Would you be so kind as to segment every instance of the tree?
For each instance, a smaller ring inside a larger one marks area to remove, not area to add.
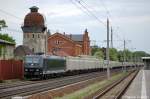
[[[150,54],[147,53],[143,51],[136,51],[133,53],[134,59],[134,61],[141,61],[141,57],[150,57]]]
[[[125,49],[125,60],[126,62],[131,61],[133,57],[131,56],[133,55],[132,52],[127,49]]]
[[[8,41],[8,42],[15,43],[15,40],[7,34],[0,34],[0,39]],[[5,20],[0,20],[0,31],[1,29],[2,28],[8,27],[7,26]]]
[[[15,40],[7,34],[0,34],[0,39],[5,40],[12,43],[15,43]]]
[[[94,57],[95,55],[98,59],[102,60],[100,59],[104,59],[104,56],[102,51],[100,50],[96,52],[95,51]]]
[[[94,45],[92,48],[91,52],[92,56],[99,50],[98,46]]]
[[[0,20],[0,32],[2,27],[3,28],[7,27],[5,20]]]
[[[118,51],[118,55],[116,56],[118,56],[118,60],[121,62],[123,62],[123,51]]]
[[[118,54],[117,49],[113,48],[110,48],[109,51],[109,56],[111,61],[118,61]]]

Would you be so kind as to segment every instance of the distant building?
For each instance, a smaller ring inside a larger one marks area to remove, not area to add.
[[[39,13],[38,12],[38,7],[34,6],[30,8],[31,12],[26,15],[24,21],[24,25],[22,26],[23,34],[23,46],[25,46],[32,50],[32,51],[34,54],[41,53],[52,55],[65,56],[72,56],[85,55],[89,55],[90,53],[90,41],[87,29],[84,32],[84,34],[68,34],[62,33],[64,34],[59,33],[55,33],[51,35],[52,34],[48,31],[47,30],[47,26],[46,28],[44,17]]]
[[[14,56],[13,52],[15,48],[15,44],[4,40],[0,39],[0,59],[10,59],[14,58]]]
[[[46,54],[50,54],[62,56],[72,56],[85,55],[89,55],[90,53],[90,42],[87,30],[87,28],[84,33],[85,34],[70,34],[70,35],[63,33],[65,34],[56,33],[48,37],[48,53]]]

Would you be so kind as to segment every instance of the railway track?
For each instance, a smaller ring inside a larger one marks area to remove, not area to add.
[[[104,90],[100,91],[100,93],[95,95],[93,98],[94,99],[121,99],[121,98],[131,83],[134,79],[138,73],[138,71],[133,71],[135,72],[132,72],[128,75],[125,77],[121,79],[116,82],[113,83],[105,88]]]
[[[84,74],[74,76],[70,76],[62,78],[51,79],[49,80],[41,81],[37,83],[33,83],[29,84],[16,86],[11,86],[9,89],[8,87],[4,89],[1,89],[0,92],[0,99],[2,98],[6,99],[10,99],[13,96],[17,96],[17,95],[21,96],[25,96],[33,94],[40,92],[41,92],[57,88],[67,85],[83,81],[94,78],[99,77],[103,78],[106,77],[106,72],[98,72],[94,73]],[[119,70],[116,70],[112,71],[112,73],[116,73],[120,72]]]
[[[41,83],[44,81],[45,82],[54,81],[58,79],[63,79],[71,77],[75,77],[79,75],[75,75],[73,76],[67,76],[55,78],[44,80],[41,81],[41,80],[27,81],[19,81],[11,83],[4,83],[0,84],[0,90],[8,88],[12,88],[15,87],[28,85],[32,84]],[[79,74],[82,75],[87,75],[85,74]],[[113,72],[117,71],[119,70],[116,70]],[[103,72],[105,71],[100,71]]]
[[[68,76],[58,78],[54,78],[45,80],[41,80],[27,81],[19,81],[11,83],[4,83],[0,84],[0,90],[10,88],[22,86],[33,84],[35,84],[45,82],[54,81],[63,79],[70,78],[71,77],[71,78],[79,76],[80,75],[76,75],[72,76]],[[83,75],[88,75],[86,74],[80,74]]]
[[[97,73],[93,73],[81,75],[69,77],[67,77],[55,80],[49,81],[51,80],[44,82],[44,81],[39,83],[29,84],[22,86],[23,85],[19,86],[16,86],[8,88],[2,89],[0,91],[0,98],[5,98],[9,99],[13,96],[18,95],[23,96],[32,94],[40,92],[45,91],[56,88],[61,87],[66,85],[71,84],[82,81],[90,79],[96,77],[103,77],[105,76],[105,72],[101,72]]]
[[[37,82],[27,81],[17,81],[19,82],[8,83],[0,84],[0,90],[13,87],[22,86],[30,84],[33,84]]]

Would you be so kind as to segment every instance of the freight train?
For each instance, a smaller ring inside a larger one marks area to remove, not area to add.
[[[37,77],[44,78],[60,76],[69,75],[79,74],[89,72],[97,71],[101,71],[106,69],[106,65],[105,62],[101,61],[98,59],[94,57],[90,56],[86,56],[72,57],[70,56],[66,57],[54,56],[36,55],[27,55],[29,56],[25,56],[24,61],[24,69],[25,77]],[[110,61],[110,68],[122,68],[122,66],[127,67],[135,66],[136,65],[131,62],[125,63],[123,66],[123,63],[115,61]],[[140,65],[142,65],[141,63]]]

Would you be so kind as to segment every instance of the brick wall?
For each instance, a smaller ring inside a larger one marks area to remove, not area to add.
[[[62,56],[73,56],[84,55],[88,55],[90,54],[90,50],[89,45],[90,47],[89,43],[90,44],[89,40],[88,33],[85,33],[83,37],[83,40],[85,41],[81,42],[76,42],[71,39],[67,37],[62,34],[58,33],[56,33],[48,37],[48,52],[46,53],[50,54]]]

